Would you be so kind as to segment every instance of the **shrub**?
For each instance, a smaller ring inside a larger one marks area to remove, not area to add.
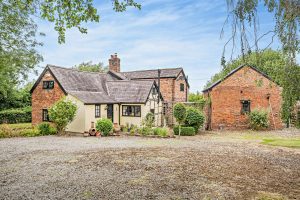
[[[0,125],[0,138],[20,137],[28,137],[39,136],[41,135],[38,129],[32,127],[31,124],[4,124]]]
[[[32,129],[25,129],[20,132],[20,136],[27,137],[31,137],[40,136],[42,135],[38,129],[34,128]]]
[[[168,129],[166,128],[162,128],[158,127],[153,129],[153,133],[154,135],[158,135],[162,137],[166,137],[168,134]]]
[[[122,127],[122,132],[128,132],[128,127]]]
[[[38,125],[38,130],[39,130],[41,135],[51,135],[56,134],[57,131],[56,128],[52,127],[49,123],[45,122]]]
[[[67,125],[71,122],[72,122],[76,114],[77,108],[76,104],[75,104],[71,101],[64,98],[62,98],[53,105],[49,110],[49,118],[56,126],[58,133],[61,134],[63,133]]]
[[[186,106],[185,108],[184,104],[180,103],[177,103],[174,107],[173,112],[174,116],[176,119],[176,120],[179,124],[179,137],[181,134],[181,124],[185,121],[186,115]]]
[[[96,123],[96,130],[101,132],[104,136],[108,136],[109,134],[113,129],[113,124],[111,120],[109,119],[99,119]]]
[[[143,122],[143,124],[147,127],[152,128],[154,124],[155,118],[153,113],[147,113],[147,114],[144,119]]]
[[[199,128],[203,126],[205,118],[203,114],[199,110],[195,108],[189,107],[187,110],[186,114],[185,125],[186,126],[194,127],[195,131],[195,133],[198,133]]]
[[[133,125],[130,130],[130,135],[135,135],[137,131],[138,127]]]
[[[138,133],[141,135],[145,136],[148,135],[152,135],[153,134],[153,130],[149,127],[142,127],[138,129]]]
[[[195,134],[195,129],[192,127],[181,127],[181,135],[184,136],[194,136]],[[175,135],[178,135],[179,133],[179,126],[175,126],[173,129]]]
[[[22,123],[31,122],[31,107],[23,107],[25,108],[12,109],[4,110],[0,111],[0,123],[7,123],[11,124],[16,123]]]
[[[267,111],[263,109],[255,109],[249,113],[250,128],[254,130],[259,130],[270,127],[269,126],[269,122],[268,117],[269,114],[268,111]]]

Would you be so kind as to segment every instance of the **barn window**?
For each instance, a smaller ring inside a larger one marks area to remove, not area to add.
[[[182,82],[180,85],[180,91],[184,91],[184,84]]]
[[[45,121],[49,121],[48,109],[47,111],[47,109],[43,109],[42,112],[42,120]]]
[[[53,89],[54,87],[54,81],[43,81],[43,89]]]
[[[250,112],[250,100],[242,100],[241,102],[242,106],[241,111],[242,114],[245,114]]]
[[[141,106],[135,106],[127,105],[123,105],[122,108],[122,115],[124,116],[139,117],[141,116]]]
[[[95,116],[96,118],[100,117],[100,104],[96,104],[95,107]]]

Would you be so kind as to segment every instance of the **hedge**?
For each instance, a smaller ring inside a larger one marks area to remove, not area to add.
[[[31,111],[32,111],[31,107],[23,107],[25,108],[12,109],[4,110],[0,111],[0,122],[1,124],[4,123],[12,124],[17,123],[22,123],[31,122]]]
[[[193,136],[195,135],[195,131],[194,127],[181,127],[181,136]],[[178,135],[179,133],[179,126],[175,126],[173,129],[175,135]]]

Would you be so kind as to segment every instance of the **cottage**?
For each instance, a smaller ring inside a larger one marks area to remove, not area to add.
[[[157,126],[161,126],[163,121],[163,114],[164,110],[163,103],[165,98],[171,101],[186,101],[189,86],[182,68],[178,68],[155,70],[146,70],[130,72],[120,72],[120,60],[115,53],[109,60],[109,70],[107,73],[89,72],[84,72],[73,69],[60,67],[52,65],[48,65],[39,77],[31,90],[32,98],[32,124],[35,125],[45,121],[49,121],[48,114],[48,108],[52,106],[55,102],[64,97],[71,100],[77,104],[78,108],[76,116],[73,122],[67,126],[67,131],[72,132],[78,132],[82,133],[89,130],[92,122],[96,122],[100,118],[110,118],[114,124],[123,125],[141,125],[143,118],[150,112],[154,113]]]
[[[269,120],[271,129],[281,129],[283,126],[280,114],[282,101],[281,94],[281,88],[266,75],[254,67],[247,65],[242,65],[228,74],[224,79],[218,81],[202,91],[206,97],[210,99],[210,103],[206,109],[206,114],[207,118],[206,123],[206,129],[210,130],[227,129],[244,129],[249,127],[247,113],[256,108],[263,108],[269,110]]]

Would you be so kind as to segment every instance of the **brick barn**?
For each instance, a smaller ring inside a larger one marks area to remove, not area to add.
[[[269,113],[270,129],[279,129],[283,128],[283,125],[280,114],[282,101],[281,94],[281,88],[265,74],[260,71],[255,67],[247,65],[242,65],[228,74],[225,78],[216,82],[204,90],[203,91],[204,96],[210,99],[210,104],[208,104],[205,110],[207,118],[206,123],[206,130],[214,130],[225,129],[236,130],[249,128],[249,123],[247,113],[256,108],[261,108],[268,109]]]

